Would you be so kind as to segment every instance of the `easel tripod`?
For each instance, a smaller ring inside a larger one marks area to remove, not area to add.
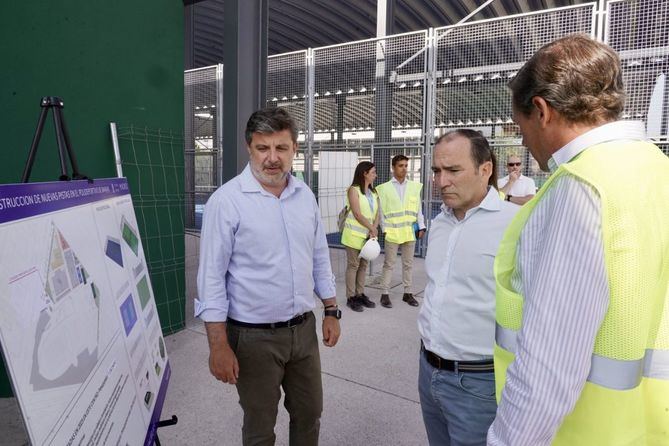
[[[54,125],[59,153],[60,166],[61,172],[59,179],[63,181],[88,179],[88,177],[80,173],[72,148],[62,112],[64,105],[61,98],[53,96],[45,96],[40,101],[41,110],[36,129],[32,142],[28,158],[24,170],[21,181],[23,183],[27,183],[29,179],[42,133],[47,114],[49,109],[53,110]],[[66,156],[68,156],[73,170],[72,177],[68,176]]]

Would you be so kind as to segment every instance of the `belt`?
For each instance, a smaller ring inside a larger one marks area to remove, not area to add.
[[[423,348],[422,349],[425,355],[427,362],[434,367],[441,370],[475,373],[488,373],[494,371],[494,364],[493,360],[475,361],[455,361],[442,358],[434,353]]]
[[[227,322],[233,325],[246,328],[268,329],[285,328],[291,328],[299,325],[303,323],[307,318],[310,312],[309,312],[296,316],[288,321],[269,323],[251,323],[239,321],[229,318],[228,317]]]

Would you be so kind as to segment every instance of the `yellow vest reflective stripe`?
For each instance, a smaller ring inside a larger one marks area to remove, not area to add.
[[[591,359],[591,367],[587,381],[610,389],[623,390],[633,389],[639,385],[642,377],[669,380],[669,350],[646,349],[644,358],[636,360],[617,360],[594,354]],[[498,346],[507,351],[515,354],[517,349],[517,339],[518,331],[505,328],[496,323],[495,338]]]
[[[554,173],[531,201],[522,207],[506,231],[495,260],[496,297],[496,343],[494,351],[497,398],[501,396],[508,366],[514,361],[518,332],[522,329],[523,297],[513,290],[511,278],[516,266],[517,243],[527,220],[536,206],[558,178],[565,174],[571,174],[593,187],[601,199],[604,257],[610,292],[608,309],[596,337],[589,375],[573,411],[565,417],[555,436],[553,444],[574,446],[587,445],[669,445],[669,322],[669,190],[669,159],[650,143],[625,141],[604,143],[586,150]]]
[[[393,243],[400,244],[415,240],[415,235],[413,225],[416,221],[421,203],[420,197],[422,188],[422,183],[406,180],[406,187],[404,195],[404,202],[400,201],[400,198],[395,187],[391,181],[382,184],[376,188],[381,202],[381,208],[383,213],[385,234],[385,240]]]
[[[341,241],[343,245],[356,249],[361,249],[369,233],[368,229],[356,220],[350,207],[347,194],[346,200],[346,204],[349,208],[342,233]],[[358,195],[358,199],[361,213],[372,224],[378,212],[378,195],[372,191],[375,202],[374,212],[372,212],[367,197],[363,194],[357,186],[353,186]]]

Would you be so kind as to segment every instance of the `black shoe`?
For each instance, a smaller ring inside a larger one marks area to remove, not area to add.
[[[358,302],[365,307],[370,308],[376,308],[376,303],[372,302],[364,293],[358,296],[357,295]]]
[[[380,303],[383,307],[388,308],[392,308],[392,304],[389,298],[389,295],[387,294],[382,294],[380,299]]]
[[[354,311],[357,312],[361,312],[365,309],[364,308],[357,297],[352,297],[347,299],[347,301],[346,305]]]
[[[402,300],[408,304],[408,305],[416,307],[417,306],[419,306],[419,304],[417,300],[413,297],[412,293],[404,293],[403,298]]]

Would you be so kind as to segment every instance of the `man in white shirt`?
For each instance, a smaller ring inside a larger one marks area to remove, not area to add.
[[[496,188],[495,159],[486,139],[474,130],[465,129],[448,132],[436,141],[432,162],[435,190],[440,192],[443,202],[442,211],[432,222],[425,265],[428,279],[424,301],[419,314],[418,326],[422,341],[419,378],[419,392],[423,417],[430,445],[484,445],[487,431],[494,418],[496,409],[493,363],[495,324],[495,286],[493,276],[493,263],[500,240],[507,225],[520,208],[502,200]]]
[[[507,169],[508,175],[498,180],[499,190],[505,194],[505,200],[519,205],[523,205],[535,195],[536,191],[536,186],[534,180],[522,174],[522,162],[520,157],[516,154],[512,154],[507,157]]]

